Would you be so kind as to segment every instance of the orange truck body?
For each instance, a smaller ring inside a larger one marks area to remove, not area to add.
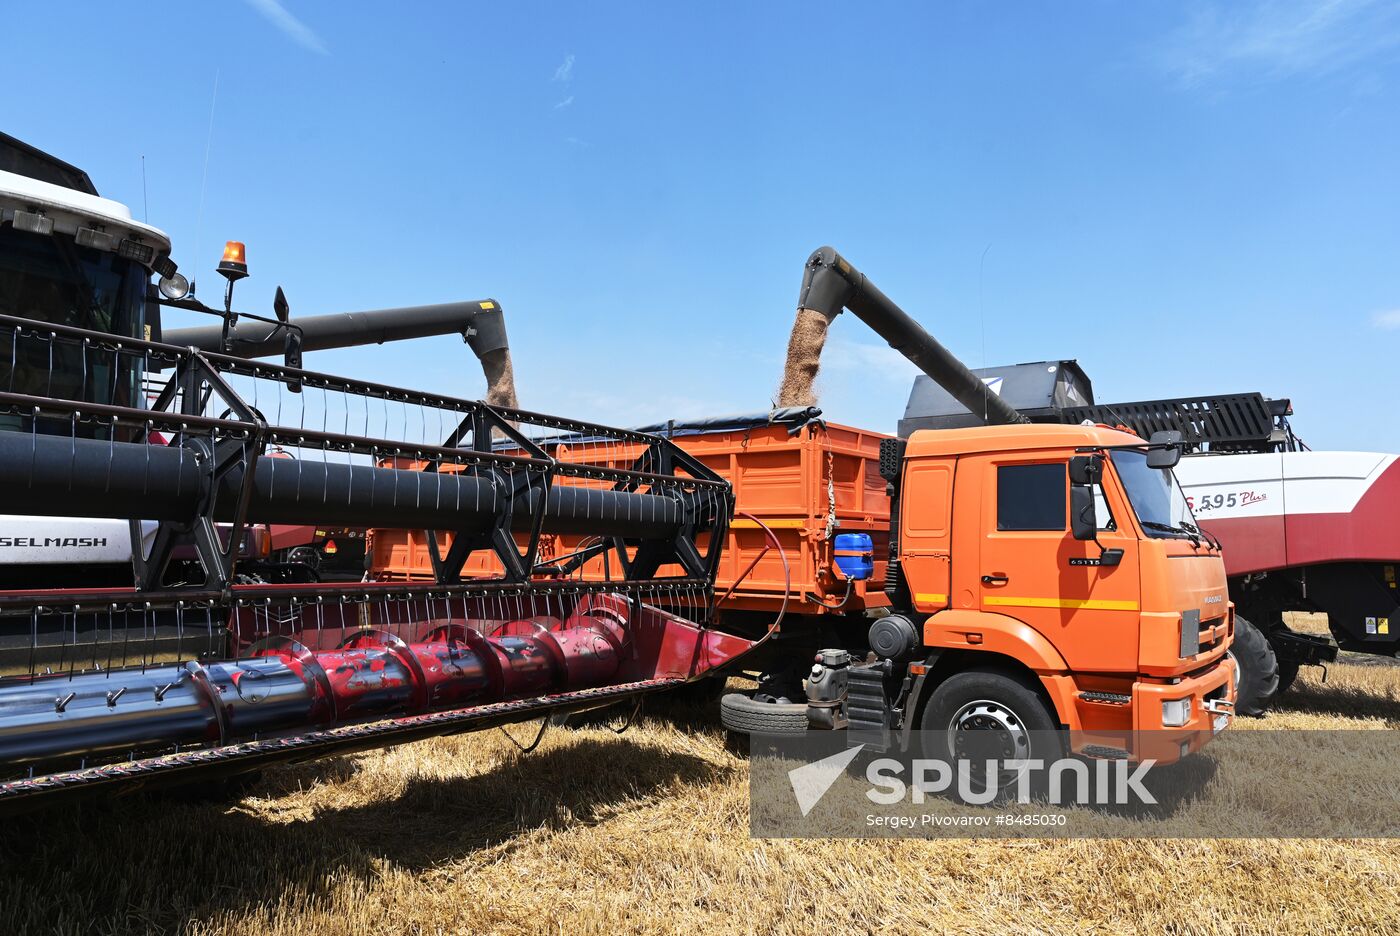
[[[1227,653],[1233,634],[1233,616],[1221,553],[1208,544],[1179,537],[1152,538],[1142,527],[1115,470],[1106,469],[1101,492],[1117,528],[1099,532],[1102,548],[1123,550],[1117,566],[1092,565],[1101,546],[1073,539],[1067,530],[999,530],[997,485],[1003,466],[1066,464],[1079,448],[1142,444],[1138,437],[1102,426],[1023,425],[914,432],[905,450],[899,537],[902,572],[914,610],[922,620],[925,647],[1000,655],[1020,662],[1036,674],[1063,725],[1073,730],[1110,732],[1179,730],[1195,742],[1227,724],[1234,697],[1234,662]],[[1191,699],[1190,716],[1184,725],[1164,725],[1162,701]]]
[[[853,583],[851,597],[840,610],[846,614],[889,604],[883,590],[889,534],[889,500],[878,467],[880,442],[889,436],[855,428],[812,422],[791,435],[785,426],[777,425],[676,436],[673,441],[732,484],[737,504],[715,584],[725,610],[779,613],[786,599],[786,615],[824,615],[845,596],[846,584],[835,572],[832,545],[835,532],[867,532],[875,543],[875,573],[869,580]],[[380,530],[371,535],[371,576],[378,580],[431,580],[432,567],[426,531]],[[569,457],[590,464],[618,468],[629,468],[641,449],[612,443],[605,447],[586,444],[568,446]],[[546,536],[541,542],[541,557],[547,559],[569,555],[581,545],[580,537]],[[482,551],[469,560],[468,573],[498,577],[501,570],[493,557]],[[602,577],[601,560],[584,566],[583,577]],[[452,542],[449,534],[441,536],[442,550]]]
[[[779,425],[678,435],[674,441],[733,484],[736,506],[716,585],[719,614],[784,612],[783,632],[793,634],[835,618],[855,626],[888,608],[921,622],[923,651],[963,665],[1006,664],[1038,680],[1061,725],[1082,733],[1177,729],[1196,746],[1227,723],[1234,696],[1234,661],[1226,655],[1234,628],[1223,562],[1217,549],[1180,538],[1151,538],[1140,524],[1113,469],[1106,470],[1101,492],[1117,528],[1101,532],[1100,546],[1124,552],[1118,566],[1091,565],[1101,547],[1071,537],[1069,530],[999,531],[996,486],[1000,465],[1065,464],[1078,448],[1142,444],[1136,436],[1099,426],[1023,425],[915,432],[907,443],[900,481],[899,556],[908,607],[892,607],[886,593],[891,515],[887,483],[879,471],[880,444],[888,435],[814,421],[793,433]],[[382,530],[371,533],[371,576],[378,579],[429,579],[432,567],[424,531]],[[838,609],[848,585],[836,572],[831,548],[836,533],[867,532],[874,542],[874,574],[851,585],[851,594]],[[640,453],[618,445],[592,452],[587,442],[569,447],[570,459],[626,467]],[[542,542],[541,558],[566,557],[585,544],[578,537],[556,536]],[[1162,701],[1191,699],[1190,719],[1182,726],[1164,726]],[[1200,619],[1195,651],[1182,658],[1184,611]],[[472,556],[466,573],[499,575],[496,561],[484,551]],[[601,560],[591,560],[575,573],[587,579],[605,575]]]

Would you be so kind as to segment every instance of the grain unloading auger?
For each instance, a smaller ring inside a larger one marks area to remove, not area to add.
[[[31,804],[64,792],[130,783],[181,783],[252,770],[268,763],[351,751],[585,709],[677,686],[731,660],[751,642],[711,629],[714,576],[733,501],[728,484],[670,442],[655,436],[37,321],[0,315],[0,345],[10,363],[0,387],[0,513],[128,519],[136,558],[133,588],[0,591],[7,675],[0,675],[0,808]],[[414,583],[246,584],[238,576],[238,547],[246,524],[275,522],[429,529],[453,533],[448,550],[432,549],[432,580]],[[604,580],[568,578],[535,554],[544,533],[588,534],[592,553],[608,557]],[[163,393],[146,409],[90,401],[121,399],[107,384],[156,369],[174,372]],[[165,573],[179,552],[196,554],[203,580],[175,587]],[[464,564],[479,550],[493,553],[501,574],[489,580],[463,577]],[[588,460],[572,457],[560,437],[588,438]],[[631,468],[616,468],[620,451],[632,454]]]

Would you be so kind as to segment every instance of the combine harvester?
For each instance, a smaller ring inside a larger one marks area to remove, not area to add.
[[[902,745],[921,727],[957,750],[963,731],[994,731],[1009,750],[1045,757],[1032,729],[1171,732],[1170,760],[1228,725],[1233,698],[1232,623],[1219,551],[1206,542],[1154,535],[1155,510],[1183,511],[1170,470],[1179,448],[1103,427],[1029,426],[869,282],[829,250],[809,262],[799,322],[850,307],[966,402],[986,408],[991,426],[899,440],[821,423],[801,407],[774,423],[635,432],[313,372],[296,365],[317,341],[352,343],[352,326],[293,321],[280,297],[272,320],[232,312],[232,285],[248,272],[241,245],[231,245],[219,269],[230,281],[216,330],[160,342],[160,306],[209,311],[190,297],[163,234],[97,194],[79,171],[19,145],[0,175],[0,338],[11,350],[0,370],[0,508],[23,533],[0,599],[0,808],[43,803],[71,791],[217,782],[264,766],[601,707],[744,670],[761,674],[759,693],[724,697],[724,722],[736,732],[866,728]],[[281,526],[373,530],[375,582],[248,581],[250,531]],[[82,565],[23,561],[24,550],[105,549],[125,563],[125,581],[75,582]],[[1132,740],[1111,748],[1080,734],[1075,752],[1140,758]],[[144,382],[157,371],[170,375],[147,402]],[[281,348],[282,366],[247,358]],[[43,584],[23,582],[26,571],[51,568]]]
[[[0,510],[21,534],[6,537],[8,583],[0,602],[0,808],[41,803],[71,791],[220,781],[264,766],[592,708],[683,685],[751,648],[752,642],[712,627],[713,581],[732,505],[729,486],[663,438],[152,341],[160,303],[189,304],[166,237],[82,184],[74,169],[26,148],[11,148],[8,164],[22,172],[0,172],[0,343],[9,349],[0,368]],[[434,581],[409,584],[248,583],[240,577],[241,546],[255,524],[450,529],[455,545]],[[580,583],[541,573],[535,546],[543,535],[560,533],[602,538],[615,557],[604,580]],[[27,552],[106,549],[126,558],[126,581],[43,586],[84,571],[73,563],[23,562]],[[638,454],[626,467],[548,454],[536,440],[562,433],[587,435],[604,451],[626,448]],[[503,570],[488,580],[465,580],[456,572],[474,551],[492,551]],[[317,337],[278,314],[289,359]],[[221,266],[231,286],[247,271],[240,249],[229,249]],[[150,405],[143,405],[143,379],[160,369],[170,375]],[[50,582],[23,584],[23,574],[41,566]],[[49,533],[34,528],[35,518],[52,518]],[[148,284],[159,273],[162,299]]]
[[[1235,653],[1241,668],[1240,713],[1262,715],[1276,695],[1290,687],[1302,665],[1322,665],[1335,659],[1339,650],[1393,656],[1400,648],[1400,468],[1395,455],[1365,452],[1321,452],[1308,450],[1292,431],[1292,403],[1253,392],[1096,405],[1090,380],[1075,361],[1050,361],[982,369],[975,372],[999,397],[1040,423],[1102,422],[1124,426],[1142,435],[1171,429],[1182,434],[1187,454],[1176,471],[1203,533],[1222,543],[1238,625]],[[915,381],[899,431],[901,437],[923,429],[945,429],[972,424],[974,416],[940,387],[920,376]],[[1324,637],[1294,632],[1283,621],[1285,612],[1326,613],[1335,645]]]

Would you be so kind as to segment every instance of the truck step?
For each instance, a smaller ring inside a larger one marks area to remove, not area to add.
[[[848,673],[847,698],[847,715],[850,732],[878,733],[889,727],[889,714],[884,691],[884,671],[881,664],[850,666]]]
[[[1087,702],[1112,705],[1131,705],[1132,698],[1130,694],[1096,691],[1083,691],[1078,694],[1079,698]]]

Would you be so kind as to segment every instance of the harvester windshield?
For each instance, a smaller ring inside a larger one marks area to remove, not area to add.
[[[1172,471],[1168,469],[1149,467],[1146,452],[1131,450],[1115,450],[1109,454],[1126,490],[1130,501],[1147,535],[1154,538],[1169,537],[1185,537],[1195,535],[1195,521],[1189,505]]]
[[[144,338],[144,294],[149,275],[143,265],[115,254],[79,246],[67,235],[46,236],[19,231],[6,225],[0,228],[0,314],[53,323],[129,338]],[[129,355],[85,354],[83,347],[62,347],[47,341],[29,340],[12,332],[6,347],[0,349],[0,388],[8,392],[129,406],[135,403],[139,376]],[[17,424],[18,417],[6,416],[3,428],[31,428]],[[72,360],[50,360],[56,352]],[[113,366],[113,358],[126,363]]]

